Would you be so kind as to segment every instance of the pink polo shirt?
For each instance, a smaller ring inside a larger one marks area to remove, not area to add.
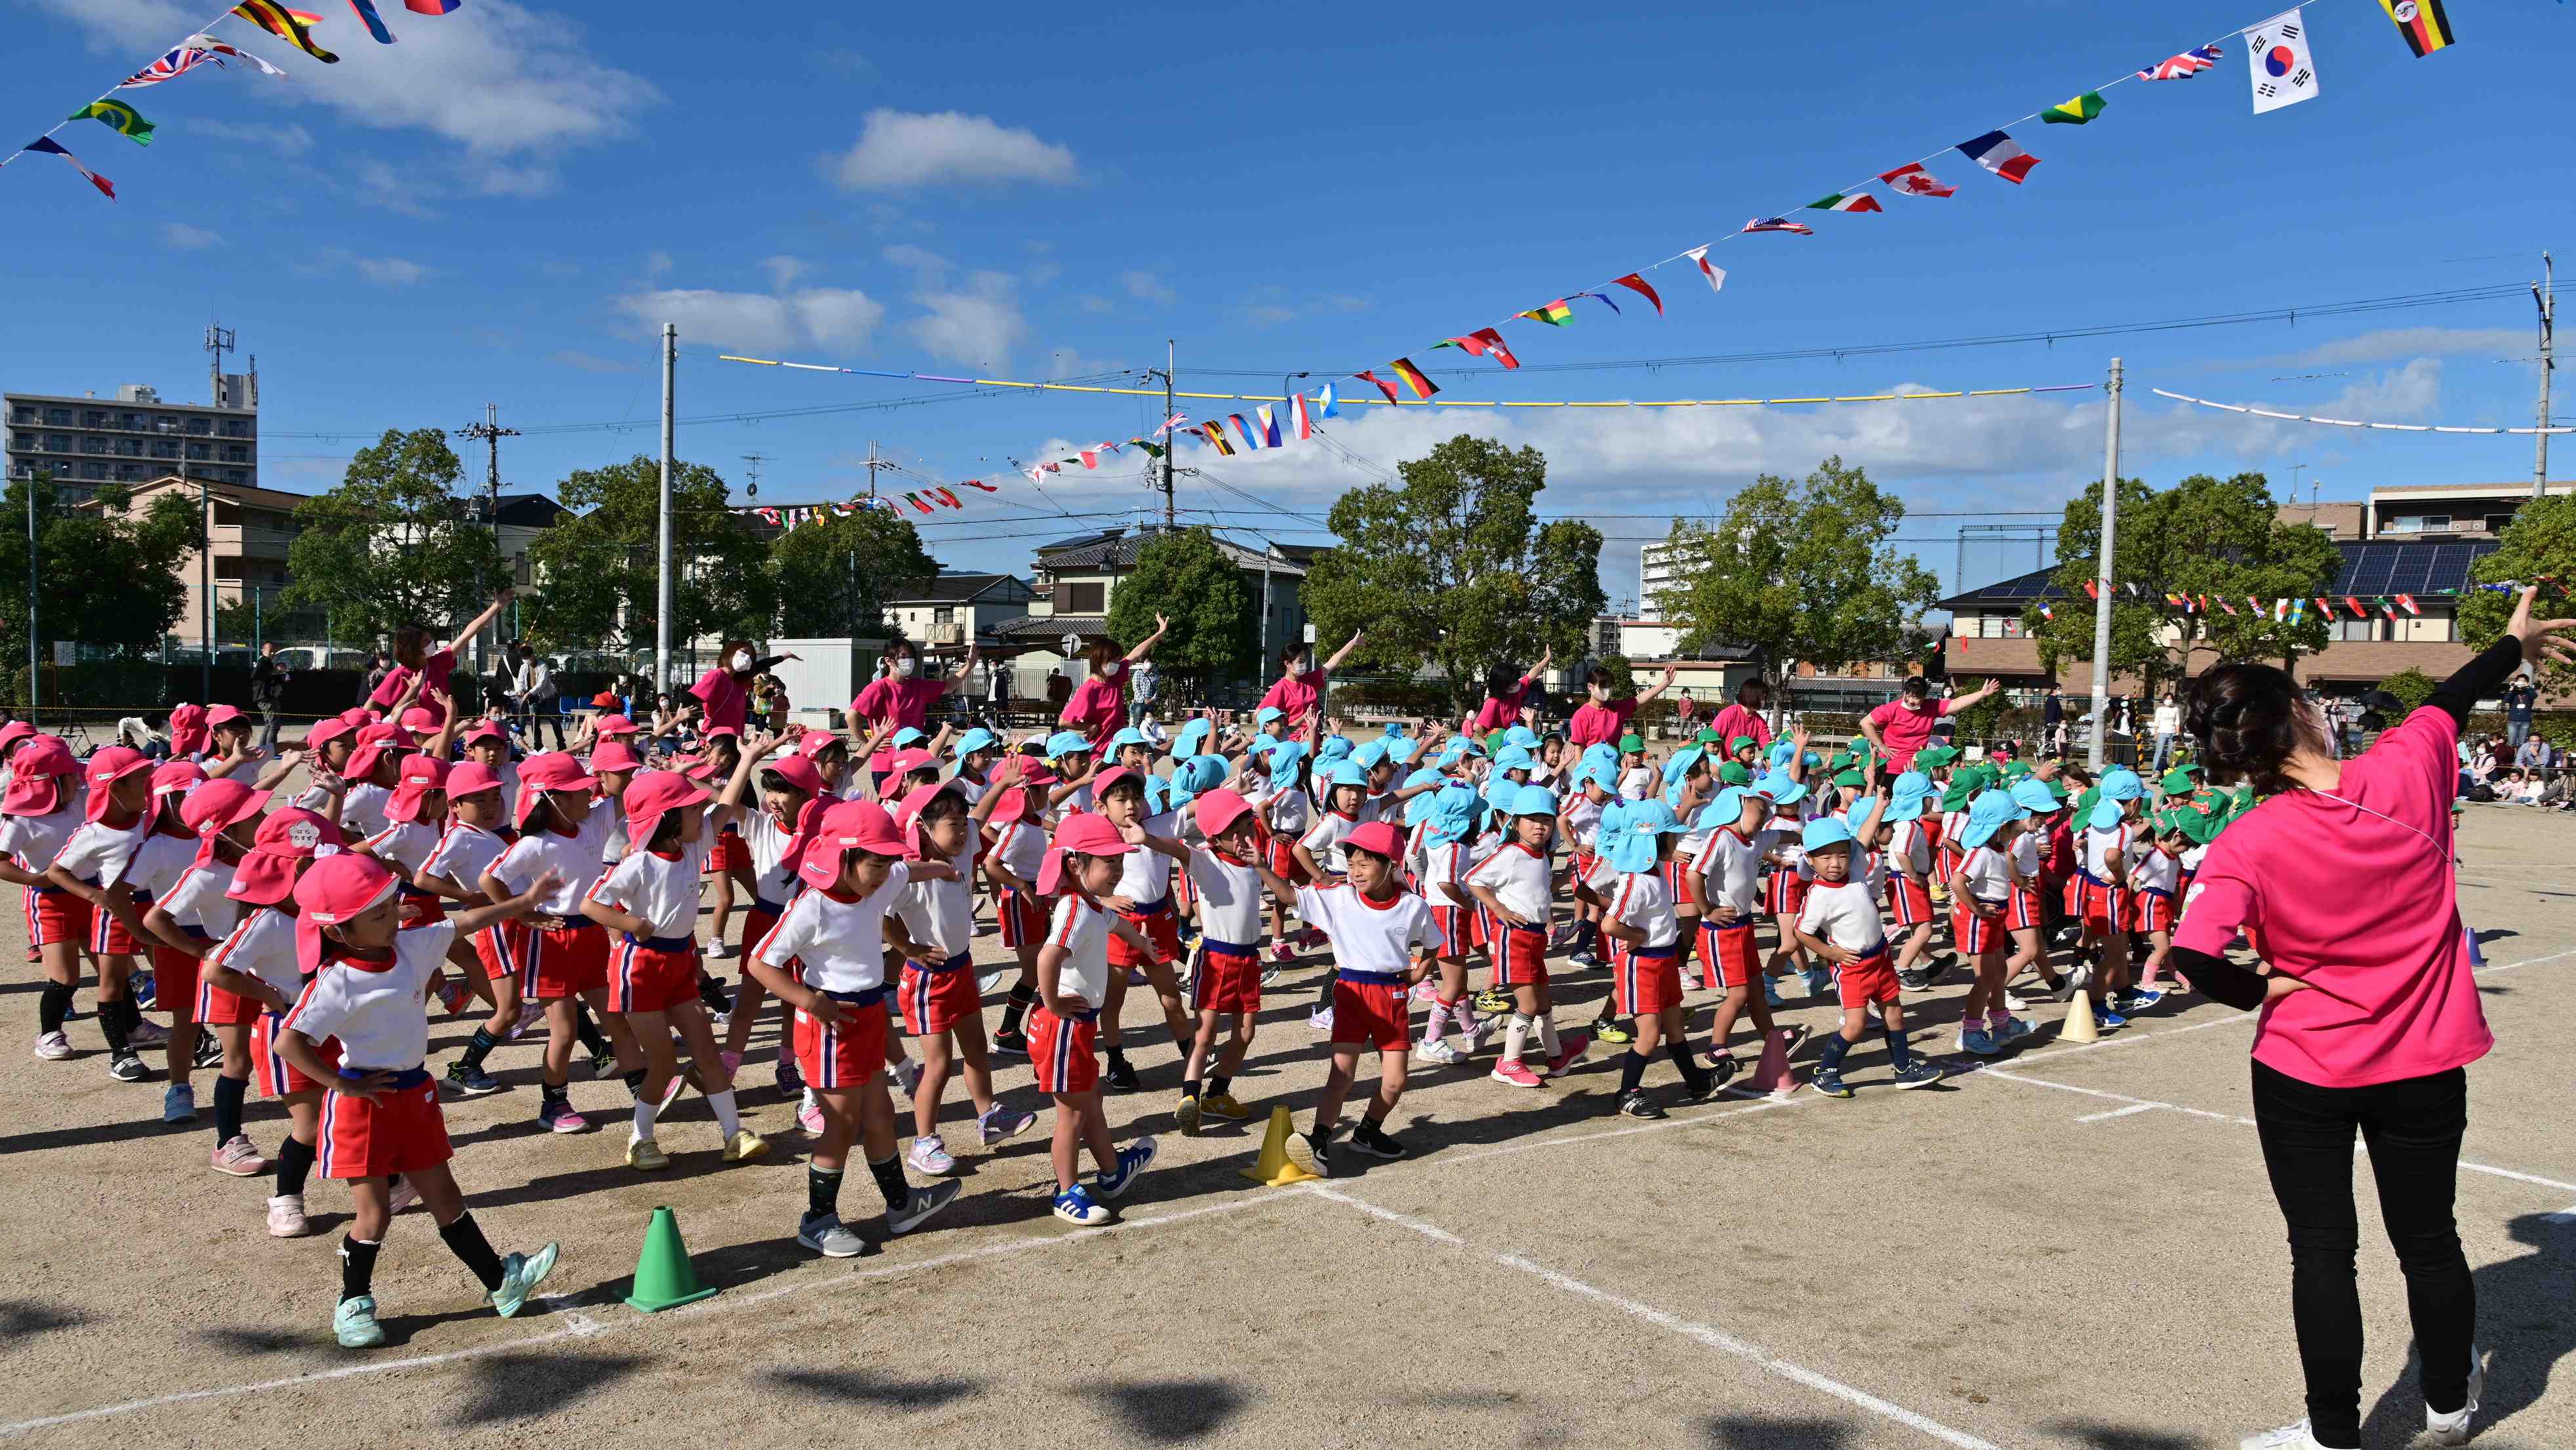
[[[447,693],[457,660],[453,650],[443,647],[425,658],[421,672],[428,678],[419,697],[419,706],[435,714],[438,723],[433,730],[445,724],[446,711],[433,697],[433,692]],[[368,701],[380,709],[389,709],[410,685],[414,672],[408,667],[396,665]]]
[[[2456,898],[2450,811],[2455,786],[2457,726],[2444,710],[2422,707],[2360,756],[2344,760],[2335,798],[2299,789],[2266,800],[2219,835],[2188,893],[2175,945],[2217,956],[2241,926],[2261,959],[2311,985],[2261,1007],[2253,1057],[2285,1075],[2322,1087],[2362,1086],[2433,1074],[2477,1060],[2493,1046],[2469,963]]]
[[[1318,668],[1301,673],[1284,675],[1273,684],[1259,702],[1261,707],[1279,709],[1282,713],[1283,738],[1299,729],[1307,716],[1313,712],[1327,678],[1326,672]]]
[[[1771,730],[1761,715],[1739,703],[1731,703],[1717,713],[1710,727],[1719,737],[1719,749],[1722,753],[1731,741],[1740,736],[1754,739],[1758,747],[1767,749],[1771,739]]]
[[[740,730],[745,725],[747,694],[728,670],[718,666],[707,671],[688,691],[702,703],[705,726],[710,729],[728,727]]]
[[[1124,658],[1114,658],[1075,687],[1060,715],[1058,724],[1064,729],[1079,732],[1098,743],[1124,723],[1124,696],[1130,668]]]
[[[927,707],[949,690],[949,680],[937,677],[925,678],[918,674],[908,680],[898,680],[890,676],[881,676],[862,689],[849,708],[851,718],[871,726],[884,721],[897,728],[926,729]],[[882,747],[868,762],[869,769],[882,771],[890,768],[894,751],[890,746]]]
[[[1912,710],[1901,696],[1870,711],[1867,719],[1877,724],[1892,767],[1900,772],[1909,768],[1915,755],[1929,742],[1938,719],[1951,713],[1953,703],[1947,699],[1926,701],[1922,710]]]
[[[1601,704],[1588,701],[1574,712],[1567,726],[1567,742],[1579,751],[1595,743],[1615,743],[1625,732],[1638,706],[1634,697]]]
[[[1489,695],[1484,701],[1475,720],[1474,729],[1480,735],[1494,730],[1505,729],[1520,722],[1520,712],[1535,676],[1523,675],[1515,689],[1501,695]]]

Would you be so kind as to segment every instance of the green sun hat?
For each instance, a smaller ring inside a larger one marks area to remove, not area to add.
[[[1740,762],[1729,760],[1720,764],[1716,773],[1719,780],[1727,786],[1740,787],[1751,786],[1753,777],[1747,767]]]
[[[1978,789],[1978,783],[1971,772],[1962,772],[1951,780],[1944,790],[1941,800],[1941,809],[1946,813],[1966,810]]]
[[[2031,775],[2032,767],[2026,762],[2016,759],[2005,763],[2002,768],[2002,779],[2008,783],[2017,782]]]
[[[1827,760],[1827,769],[1831,772],[1838,773],[1852,767],[1855,758],[1847,751],[1837,751]]]
[[[1634,734],[1620,736],[1617,747],[1622,754],[1643,753],[1644,745],[1642,738]]]
[[[2194,791],[2196,783],[2191,772],[2186,769],[2178,767],[2167,772],[2159,781],[2159,789],[2168,796],[2182,795]]]
[[[1955,747],[1944,745],[1935,745],[1918,752],[1914,758],[1914,768],[1927,771],[1949,765],[1960,758],[1960,751]]]
[[[1731,756],[1748,747],[1758,748],[1759,742],[1752,736],[1737,735],[1726,742],[1725,754]],[[1718,738],[1714,732],[1707,732],[1707,738],[1713,742]]]
[[[1857,768],[1849,768],[1836,773],[1832,778],[1835,785],[1857,788],[1864,786],[1866,778],[1865,772]]]
[[[2058,801],[2065,802],[2072,793],[2062,778],[2053,778],[2043,782]]]
[[[1694,738],[1696,744],[1706,746],[1721,744],[1721,737],[1712,729],[1703,728],[1699,730]]]

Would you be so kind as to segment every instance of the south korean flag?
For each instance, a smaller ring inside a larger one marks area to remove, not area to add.
[[[2261,114],[2314,97],[2320,88],[2300,8],[2292,9],[2242,33],[2247,48],[2254,113]]]

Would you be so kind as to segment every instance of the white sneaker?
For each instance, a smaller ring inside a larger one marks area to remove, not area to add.
[[[2473,1418],[2480,1405],[2483,1386],[2484,1354],[2473,1345],[2465,1404],[2460,1409],[2447,1415],[2438,1414],[2426,1408],[2426,1433],[2435,1445],[2450,1447],[2463,1446],[2470,1440]]]
[[[2016,1013],[2026,1010],[2029,1005],[2028,1001],[2015,992],[2007,990],[2005,994],[2005,1004],[2008,1011]]]
[[[1329,1007],[1310,1009],[1309,1024],[1311,1030],[1327,1033],[1333,1030],[1334,1020],[1333,1009]]]
[[[914,1093],[920,1079],[921,1070],[917,1061],[906,1057],[893,1064],[890,1070],[901,1093],[908,1098]]]
[[[1460,1056],[1457,1050],[1447,1039],[1418,1043],[1413,1050],[1415,1058],[1426,1063],[1446,1065],[1456,1063]]]
[[[280,1238],[292,1238],[306,1236],[310,1231],[305,1212],[303,1197],[299,1194],[273,1196],[267,1199],[267,1231],[270,1236]]]
[[[58,1030],[40,1035],[34,1046],[34,1055],[37,1059],[50,1061],[67,1059],[73,1055],[73,1049],[65,1033]]]
[[[2239,1450],[2337,1450],[2337,1447],[2327,1447],[2313,1436],[2308,1419],[2303,1418],[2296,1423],[2270,1431],[2244,1437],[2239,1441]]]

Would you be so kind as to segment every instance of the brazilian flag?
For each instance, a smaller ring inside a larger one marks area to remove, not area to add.
[[[149,145],[155,128],[132,107],[123,102],[110,99],[101,99],[90,103],[66,119],[94,118],[139,144]]]

